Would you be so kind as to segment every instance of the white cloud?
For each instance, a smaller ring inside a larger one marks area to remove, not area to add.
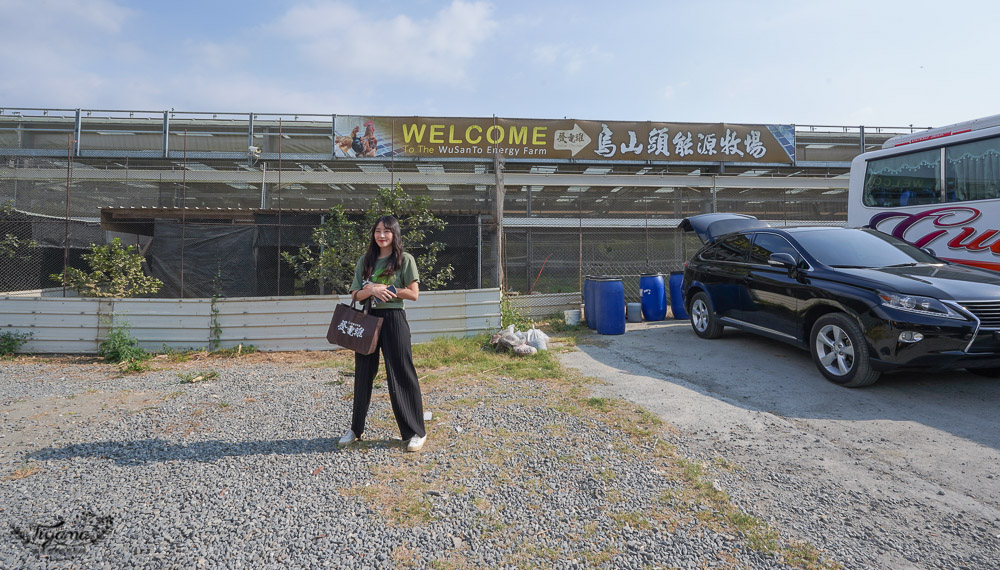
[[[4,0],[0,5],[0,12],[4,21],[3,32],[0,36],[0,57],[6,60],[17,54],[23,58],[38,59],[56,63],[81,60],[120,40],[121,33],[134,13],[130,9],[120,6],[109,0],[81,0],[58,2],[47,0]]]
[[[555,45],[547,44],[536,46],[533,51],[534,59],[536,63],[547,66],[554,65],[558,60],[561,47]]]
[[[200,42],[188,40],[183,45],[192,67],[215,69],[224,69],[238,67],[249,62],[254,55],[253,48],[244,45],[233,43]]]
[[[3,32],[0,36],[0,64],[5,72],[0,77],[0,100],[31,105],[97,104],[104,89],[110,89],[108,75],[92,68],[93,61],[99,61],[107,66],[134,61],[138,48],[122,36],[135,12],[108,0],[73,0],[60,2],[49,0],[3,0],[0,4],[0,13],[4,19]]]
[[[330,109],[354,109],[348,103],[349,93],[305,90],[296,84],[280,81],[267,81],[258,76],[239,72],[222,75],[207,72],[191,75],[175,76],[164,81],[162,88],[172,96],[169,106],[188,111],[212,111],[241,113],[250,112],[299,113],[330,113]]]
[[[542,44],[532,48],[533,61],[537,65],[558,70],[567,75],[576,75],[582,73],[589,73],[598,67],[602,67],[614,61],[614,56],[598,46],[589,45],[584,47],[564,44]]]
[[[351,81],[408,82],[459,84],[466,78],[468,65],[491,38],[498,25],[492,18],[492,6],[485,2],[469,2],[454,0],[449,6],[424,19],[413,19],[405,15],[398,15],[390,19],[379,19],[342,2],[325,2],[294,7],[271,28],[272,32],[293,45],[320,70],[349,73]]]
[[[679,83],[662,86],[660,92],[662,101],[672,101],[678,94],[678,93],[683,91],[689,86],[690,82],[686,81],[683,81]]]

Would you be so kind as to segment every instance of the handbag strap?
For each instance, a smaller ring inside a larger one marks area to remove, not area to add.
[[[371,309],[372,305],[371,296],[363,301],[360,302],[363,313],[367,315]],[[358,291],[354,291],[351,296],[352,300],[351,307],[352,305],[352,309],[357,302],[358,304],[357,295]]]

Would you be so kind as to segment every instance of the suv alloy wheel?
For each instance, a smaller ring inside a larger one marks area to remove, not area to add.
[[[813,326],[810,335],[810,347],[814,362],[821,373],[831,382],[847,387],[858,387],[870,385],[878,379],[880,372],[871,368],[868,347],[860,329],[850,317],[843,313],[830,313],[819,318]]]

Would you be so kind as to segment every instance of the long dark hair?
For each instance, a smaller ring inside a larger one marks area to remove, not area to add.
[[[393,233],[392,252],[387,260],[383,275],[385,277],[391,277],[402,265],[403,247],[399,222],[394,216],[386,215],[377,219],[370,232],[370,241],[363,265],[363,279],[370,278],[374,270],[380,252],[380,248],[374,239],[374,232],[378,224],[382,223],[385,228]]]

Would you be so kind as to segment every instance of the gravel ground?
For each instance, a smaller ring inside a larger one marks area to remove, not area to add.
[[[425,384],[425,409],[435,416],[428,424],[429,439],[422,453],[407,453],[395,427],[384,386],[377,387],[365,440],[341,451],[335,443],[349,423],[351,392],[350,372],[320,363],[324,355],[302,353],[155,364],[161,369],[119,378],[111,366],[88,359],[23,359],[0,363],[0,405],[5,423],[0,438],[0,512],[5,538],[0,544],[0,566],[7,568],[275,568],[298,567],[369,568],[564,567],[789,568],[780,554],[752,543],[760,536],[738,532],[713,503],[700,500],[679,471],[686,462],[674,452],[683,436],[662,427],[662,438],[634,436],[648,416],[625,402],[596,401],[597,409],[578,405],[547,383],[492,376]],[[180,381],[211,371],[218,375],[196,384]],[[829,552],[820,562],[836,567],[837,552]]]

